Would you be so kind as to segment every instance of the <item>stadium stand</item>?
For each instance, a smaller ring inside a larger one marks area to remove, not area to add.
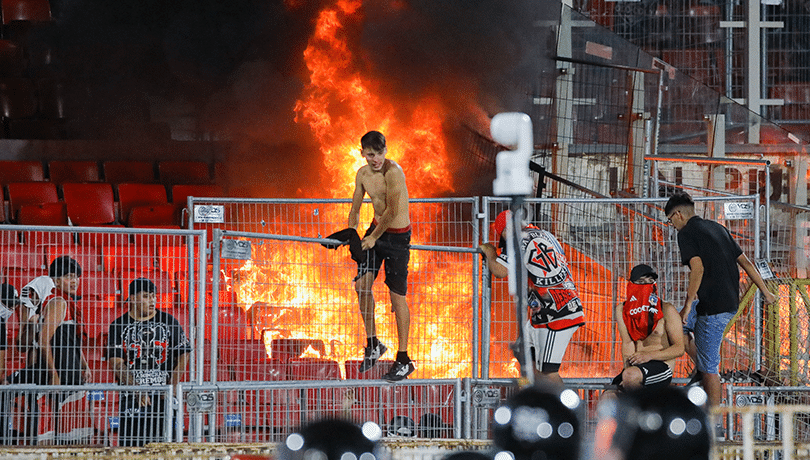
[[[209,166],[207,163],[199,161],[160,161],[158,164],[158,173],[160,182],[168,185],[183,184],[196,184],[198,185],[211,184],[212,182]]]
[[[45,175],[43,166],[40,161],[28,160],[23,160],[15,161],[0,161],[0,185],[5,185],[11,182],[28,182],[45,181]]]
[[[6,185],[9,199],[10,217],[10,221],[17,222],[20,207],[26,205],[39,205],[45,203],[58,203],[59,201],[56,185],[49,182],[14,182]]]
[[[21,225],[56,226],[68,226],[68,221],[67,208],[65,203],[60,202],[56,203],[46,203],[26,205],[21,205],[18,211],[17,222]]]
[[[104,161],[102,165],[104,180],[109,183],[114,184],[130,183],[149,184],[156,182],[155,172],[153,163],[144,161]]]
[[[30,79],[19,77],[9,77],[7,78],[0,78],[0,116],[2,116],[3,126],[3,136],[7,138],[15,138],[11,125],[13,121],[24,119],[29,119],[37,113],[37,103],[34,86]]]
[[[141,272],[154,270],[155,266],[155,252],[153,248],[127,244],[128,245],[113,245],[105,247],[102,253],[102,262],[104,271],[119,274],[127,272],[136,271]]]
[[[66,161],[57,160],[48,162],[48,173],[51,182],[57,184],[88,182],[100,182],[100,175],[98,165],[95,161]]]
[[[112,187],[109,183],[62,183],[62,188],[64,200],[67,205],[68,216],[73,225],[82,226],[92,226],[111,225],[116,223],[115,212],[115,206]]]
[[[117,185],[119,208],[119,217],[121,222],[131,227],[130,220],[130,212],[138,208],[151,207],[164,205],[168,205],[168,200],[165,187],[159,184],[126,183]]]
[[[47,22],[52,20],[51,14],[50,3],[48,0],[3,0],[0,4],[2,11],[3,24],[8,25],[15,21]]]
[[[0,77],[22,77],[25,68],[22,49],[14,42],[10,40],[0,40]]]

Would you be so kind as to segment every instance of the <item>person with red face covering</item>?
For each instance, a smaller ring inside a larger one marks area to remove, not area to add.
[[[675,360],[684,354],[684,338],[679,313],[671,303],[662,301],[658,294],[656,281],[659,275],[648,265],[641,264],[632,269],[626,291],[626,301],[616,306],[614,310],[614,316],[622,342],[621,348],[624,367],[621,373],[615,377],[612,383],[622,389],[633,389],[643,387],[665,387],[671,383]]]

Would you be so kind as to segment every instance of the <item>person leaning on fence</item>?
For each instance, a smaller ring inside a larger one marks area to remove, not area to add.
[[[762,293],[766,304],[776,303],[777,298],[768,288],[754,265],[743,252],[726,227],[716,222],[704,219],[695,214],[695,203],[686,192],[677,192],[668,199],[664,209],[667,219],[678,231],[677,238],[682,264],[689,266],[690,270],[684,307],[680,312],[683,324],[687,324],[694,301],[698,298],[694,328],[694,338],[689,337],[695,348],[697,359],[697,369],[702,375],[701,384],[708,396],[709,408],[720,405],[722,389],[719,374],[720,358],[720,347],[725,329],[739,309],[739,294],[740,274],[738,266],[744,270]]]
[[[15,383],[29,383],[59,385],[79,385],[92,382],[92,375],[83,353],[79,325],[76,320],[76,304],[80,299],[78,291],[82,269],[78,262],[68,256],[60,256],[53,260],[49,267],[48,275],[54,286],[51,293],[49,281],[39,276],[23,289],[22,301],[29,309],[25,332],[21,327],[20,342],[29,341],[29,365],[14,377]],[[39,415],[37,444],[45,444],[53,442],[59,444],[87,444],[93,432],[87,399],[84,392],[60,391],[44,400],[39,397]],[[38,309],[33,299],[41,302]]]
[[[522,231],[521,246],[524,252],[524,266],[528,273],[528,301],[529,317],[523,326],[525,340],[530,349],[537,377],[547,379],[559,385],[563,384],[559,371],[566,348],[577,329],[585,323],[583,307],[569,270],[566,257],[558,240],[549,232],[529,224],[524,224]],[[505,278],[508,274],[508,254],[505,245],[507,220],[511,218],[511,211],[503,211],[497,217],[494,224],[496,234],[499,239],[500,255],[492,243],[484,243],[479,247],[490,271],[497,278]]]
[[[156,285],[146,278],[138,278],[131,282],[128,289],[128,311],[110,323],[107,357],[119,385],[178,385],[185,371],[191,347],[179,321],[167,312],[156,309]],[[148,443],[165,441],[165,423],[166,401],[163,393],[145,391],[133,393],[121,394],[120,407],[119,440],[120,446],[142,446]]]
[[[361,206],[366,193],[371,200],[374,211],[374,219],[361,241],[362,250],[367,251],[364,261],[358,263],[358,273],[355,279],[355,287],[367,339],[363,360],[360,365],[359,372],[367,372],[387,350],[386,346],[378,340],[376,333],[375,304],[372,287],[381,266],[385,263],[385,282],[388,287],[393,311],[395,315],[398,337],[398,350],[395,361],[383,378],[392,381],[398,381],[406,378],[416,369],[407,352],[410,324],[410,314],[406,299],[408,268],[410,253],[411,224],[409,214],[409,199],[404,172],[396,162],[386,158],[387,151],[386,140],[382,132],[370,131],[361,137],[361,154],[368,163],[357,170],[351,208],[348,217],[348,228],[356,229],[359,224]]]
[[[641,264],[634,267],[631,271],[626,291],[626,300],[614,308],[614,320],[617,325],[622,343],[621,348],[624,367],[621,373],[611,383],[625,389],[668,386],[671,382],[676,358],[684,355],[684,339],[680,317],[674,305],[660,299],[657,288],[657,274],[649,265]]]
[[[50,297],[55,286],[51,277],[44,275],[33,279],[21,289],[20,298],[21,307],[17,311],[19,328],[15,342],[18,351],[25,356],[25,364],[23,368],[15,371],[6,378],[8,384],[47,384],[47,375],[39,361],[40,351],[38,340],[41,326],[40,319],[43,300]],[[52,425],[49,418],[51,409],[44,402],[44,398],[35,391],[26,391],[9,398],[13,400],[7,412],[11,418],[10,428],[7,438],[12,444],[33,445],[53,437]],[[40,401],[43,407],[43,416],[40,418]]]

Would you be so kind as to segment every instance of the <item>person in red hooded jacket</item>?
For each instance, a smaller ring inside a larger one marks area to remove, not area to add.
[[[617,324],[622,343],[621,349],[624,367],[621,373],[615,377],[612,383],[622,389],[630,389],[644,387],[665,387],[671,383],[676,359],[684,354],[684,337],[679,313],[672,303],[662,301],[657,292],[657,274],[649,265],[639,264],[632,269],[627,286],[626,301],[616,306],[614,312],[614,319]]]

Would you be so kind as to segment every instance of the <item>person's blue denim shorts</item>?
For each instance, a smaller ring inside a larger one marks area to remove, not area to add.
[[[696,317],[694,328],[694,337],[697,354],[697,369],[702,372],[708,374],[719,374],[720,358],[720,349],[723,338],[723,334],[727,325],[734,317],[734,313],[721,313],[716,315],[700,316]]]

